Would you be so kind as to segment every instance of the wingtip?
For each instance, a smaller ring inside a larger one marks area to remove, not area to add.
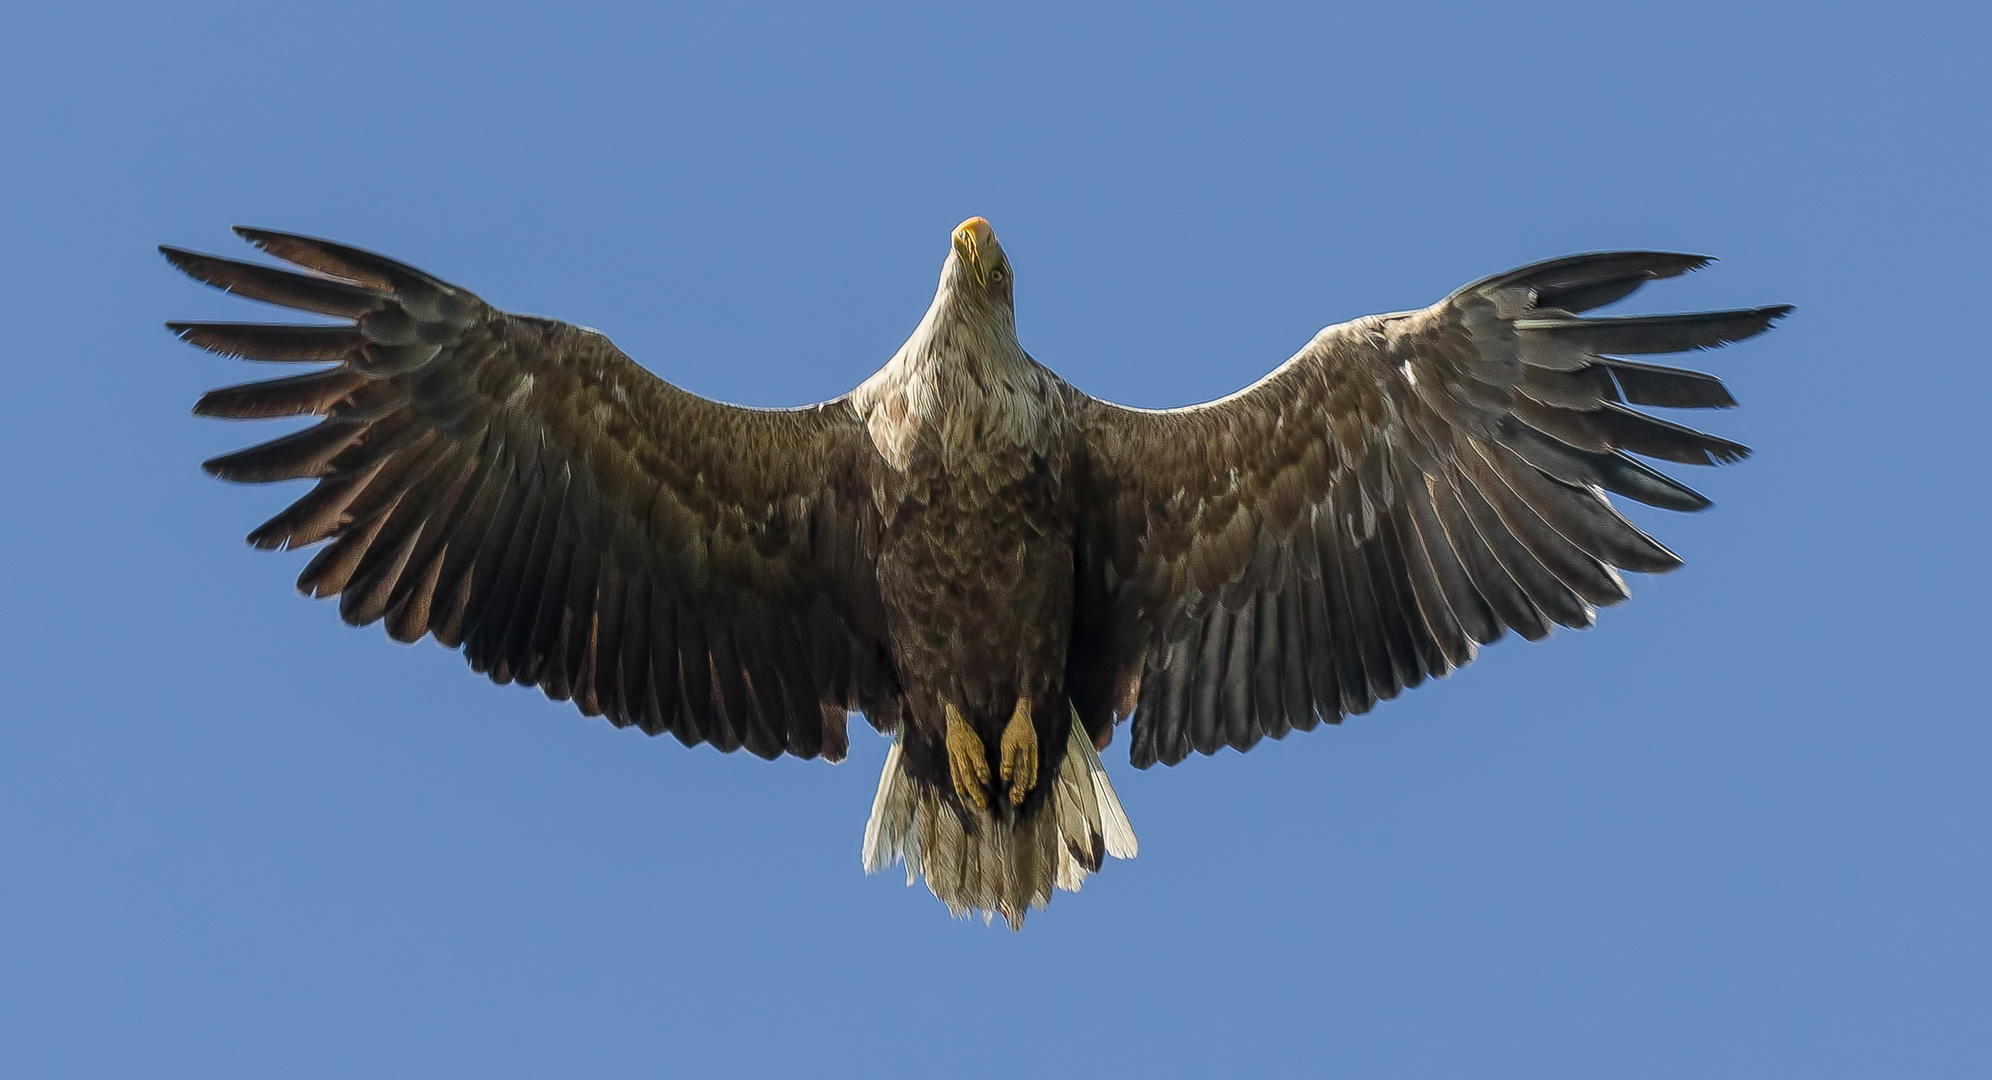
[[[1755,325],[1746,332],[1731,341],[1740,341],[1768,331],[1776,326],[1795,310],[1792,304],[1766,306],[1748,310],[1745,314],[1753,320]],[[1723,344],[1733,343],[1726,340]]]
[[[1673,265],[1655,269],[1651,275],[1653,279],[1661,279],[1678,276],[1702,270],[1719,261],[1715,256],[1705,254],[1688,252],[1655,252],[1655,256],[1663,259],[1676,260]]]
[[[1643,270],[1643,275],[1648,282],[1678,277],[1704,269],[1718,261],[1716,257],[1700,253],[1661,251],[1625,253],[1634,256],[1643,256],[1651,261]]]
[[[274,230],[237,224],[231,226],[231,230],[240,238],[261,250],[266,248],[268,242],[284,235]]]

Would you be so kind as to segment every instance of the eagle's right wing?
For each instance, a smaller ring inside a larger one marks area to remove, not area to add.
[[[1581,626],[1627,594],[1617,570],[1663,571],[1680,561],[1616,512],[1606,492],[1677,511],[1707,506],[1702,496],[1635,459],[1636,454],[1686,464],[1732,462],[1748,453],[1742,445],[1638,412],[1632,405],[1705,408],[1735,404],[1715,377],[1622,358],[1709,348],[1759,334],[1790,309],[1779,307],[1678,315],[1587,318],[1582,313],[1708,262],[1692,255],[1622,251],[1551,260],[1474,283],[1426,309],[1329,326],[1262,382],[1220,401],[1174,410],[1139,410],[1083,399],[1086,442],[1079,607],[1083,621],[1067,682],[1089,730],[1102,740],[1115,717],[1134,711],[1132,755],[1137,766],[1235,747],[1356,712],[1463,664],[1509,629],[1534,640],[1556,625]]]
[[[862,427],[841,400],[795,410],[744,409],[697,397],[649,374],[598,333],[558,322],[509,314],[416,269],[342,244],[262,230],[237,230],[249,241],[311,274],[162,248],[170,262],[196,279],[239,295],[346,320],[336,325],[168,324],[185,341],[228,356],[332,366],[207,393],[195,413],[228,418],[323,416],[306,429],[205,463],[211,474],[238,482],[316,479],[309,493],[248,536],[268,550],[329,542],[303,571],[298,588],[315,597],[339,596],[341,618],[357,626],[379,621],[401,642],[431,634],[496,681],[532,685],[619,724],[762,755],[843,756],[846,709],[861,708],[875,724],[893,724],[897,698],[872,566],[878,527],[865,472],[871,451]]]

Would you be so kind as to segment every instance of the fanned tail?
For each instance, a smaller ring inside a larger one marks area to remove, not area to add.
[[[980,910],[987,921],[1000,914],[1013,930],[1020,930],[1029,909],[1046,907],[1054,889],[1078,892],[1087,874],[1099,871],[1105,856],[1124,859],[1135,857],[1139,845],[1099,757],[1075,713],[1066,751],[1051,795],[1040,811],[1018,822],[1001,821],[984,810],[970,823],[936,791],[909,778],[903,770],[901,737],[896,737],[886,760],[864,837],[863,866],[868,875],[903,861],[909,886],[923,876],[930,890],[959,918]]]

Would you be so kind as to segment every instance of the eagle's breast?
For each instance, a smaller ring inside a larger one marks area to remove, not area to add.
[[[874,493],[883,527],[877,569],[900,674],[916,719],[939,724],[939,701],[953,702],[988,739],[997,738],[1020,694],[1043,700],[1050,717],[1062,676],[1071,615],[1072,535],[1074,516],[1067,476],[1073,456],[1069,404],[1061,382],[1021,351],[1009,322],[939,305],[889,364],[853,393],[851,401],[885,467],[874,472]]]
[[[905,474],[913,467],[916,451],[934,453],[945,470],[976,470],[1017,456],[1019,452],[1049,456],[1067,438],[1067,403],[1055,377],[1025,354],[1008,324],[938,304],[897,354],[851,395],[851,406],[863,421],[880,456],[896,473]]]

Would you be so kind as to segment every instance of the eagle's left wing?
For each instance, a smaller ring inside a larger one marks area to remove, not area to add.
[[[1646,282],[1703,267],[1705,257],[1627,251],[1556,259],[1477,282],[1422,310],[1330,326],[1262,382],[1216,403],[1148,412],[1086,398],[1078,625],[1067,684],[1086,727],[1102,743],[1115,719],[1134,712],[1132,758],[1138,767],[1236,747],[1357,712],[1464,663],[1510,628],[1534,640],[1556,625],[1582,626],[1628,594],[1617,570],[1666,571],[1680,560],[1616,512],[1606,491],[1666,509],[1700,510],[1708,500],[1629,455],[1708,465],[1741,459],[1746,447],[1635,411],[1629,405],[1721,408],[1735,403],[1715,377],[1620,358],[1715,347],[1763,332],[1789,307],[1678,315],[1583,319],[1579,313],[1619,300]]]
[[[863,425],[843,400],[788,410],[747,409],[697,397],[646,371],[594,330],[498,310],[461,288],[389,259],[332,242],[263,230],[237,230],[256,245],[310,273],[162,248],[183,272],[240,296],[345,320],[335,324],[169,323],[184,340],[224,355],[330,366],[207,393],[194,411],[221,418],[320,417],[315,425],[205,463],[212,474],[242,483],[314,479],[311,490],[249,536],[263,549],[325,544],[298,580],[302,592],[339,599],[340,616],[355,626],[382,622],[397,641],[432,636],[496,681],[531,685],[619,724],[758,755],[843,756],[846,710],[858,708],[884,729],[895,724],[898,696],[874,570],[878,522],[865,472],[873,454]]]

